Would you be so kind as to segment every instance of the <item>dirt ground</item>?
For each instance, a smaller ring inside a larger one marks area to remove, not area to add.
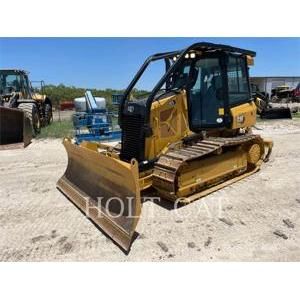
[[[67,162],[67,157],[60,140],[37,140],[25,149],[0,151],[0,261],[7,261],[300,261],[300,119],[276,121],[258,122],[256,131],[265,137],[271,137],[274,141],[274,150],[269,162],[262,167],[261,171],[247,178],[177,210],[171,209],[166,204],[160,205],[150,202],[143,203],[142,215],[136,231],[139,235],[133,243],[130,253],[126,255],[107,238],[68,200],[56,188],[56,181],[64,172]]]

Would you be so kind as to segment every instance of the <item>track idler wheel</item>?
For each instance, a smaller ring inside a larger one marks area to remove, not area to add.
[[[255,143],[249,147],[249,149],[247,155],[247,159],[248,163],[254,166],[256,165],[261,158],[262,154],[261,152],[261,148],[259,144]]]

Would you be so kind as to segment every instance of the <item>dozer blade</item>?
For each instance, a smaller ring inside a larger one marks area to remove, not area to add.
[[[286,108],[269,108],[262,111],[261,115],[260,115],[262,119],[292,119],[292,116],[290,108]]]
[[[95,143],[84,142],[79,145],[73,144],[69,139],[65,139],[63,143],[68,155],[68,165],[64,175],[57,183],[57,187],[96,224],[114,241],[125,250],[129,250],[135,230],[141,211],[141,206],[140,191],[138,181],[138,164],[134,159],[131,163],[127,163],[103,154],[99,153]]]
[[[27,118],[22,110],[4,107],[0,107],[0,149],[5,149],[22,148],[27,146],[31,141],[32,135],[31,124],[29,119]]]

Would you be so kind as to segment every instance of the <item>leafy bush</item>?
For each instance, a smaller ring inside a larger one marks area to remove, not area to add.
[[[45,85],[45,91],[46,95],[52,100],[53,105],[57,108],[61,102],[66,101],[73,101],[74,98],[83,97],[85,92],[87,89],[83,88],[79,88],[72,86],[66,86],[62,84],[56,85]],[[104,97],[107,101],[107,106],[110,111],[117,110],[116,106],[112,105],[112,94],[120,94],[124,93],[124,90],[107,89],[103,90],[93,89],[89,89],[95,97]],[[141,95],[147,93],[147,91],[139,90],[134,90],[134,95]]]

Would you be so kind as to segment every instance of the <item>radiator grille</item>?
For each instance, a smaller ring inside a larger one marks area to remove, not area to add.
[[[130,161],[133,157],[139,161],[143,160],[144,154],[144,142],[143,127],[144,119],[139,115],[126,115],[123,122],[122,127],[122,140],[121,157],[123,160]]]

